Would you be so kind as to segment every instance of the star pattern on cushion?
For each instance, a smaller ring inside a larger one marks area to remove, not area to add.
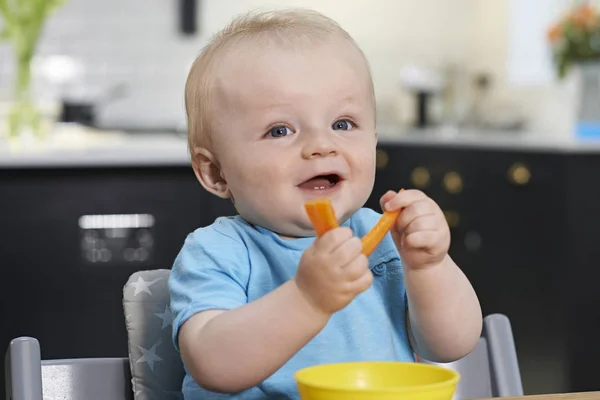
[[[156,362],[163,361],[161,357],[160,357],[155,353],[159,345],[162,344],[163,339],[161,337],[150,349],[146,349],[139,345],[136,347],[142,352],[142,356],[136,360],[136,364],[137,363],[145,362],[149,366],[151,371],[153,371]]]
[[[152,295],[151,291],[150,290],[150,286],[160,281],[162,279],[160,278],[156,278],[151,281],[146,281],[140,276],[139,275],[137,281],[133,282],[131,282],[128,284],[134,288],[134,296],[136,296],[141,293],[144,292],[149,294]]]
[[[157,271],[141,271],[136,273],[128,279],[123,296],[123,302],[125,322],[128,334],[128,349],[133,385],[131,394],[138,400],[153,398],[168,400],[183,400],[181,386],[184,375],[183,364],[179,355],[172,346],[170,329],[174,324],[174,314],[170,308],[169,299],[168,280],[170,271],[166,270]]]
[[[161,330],[164,329],[173,323],[173,315],[168,305],[166,305],[165,308],[164,312],[160,313],[153,314],[162,320]]]

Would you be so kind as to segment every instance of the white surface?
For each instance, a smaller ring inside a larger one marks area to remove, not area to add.
[[[15,151],[0,143],[0,168],[121,167],[150,166],[190,166],[190,161],[185,137],[168,133],[140,133],[130,134],[115,132],[109,132],[64,130],[43,148]],[[408,146],[417,145],[451,147],[517,150],[563,153],[600,153],[600,137],[597,141],[549,140],[542,135],[533,133],[499,132],[478,133],[474,131],[454,132],[450,130],[440,130],[418,131],[402,134],[389,132],[400,132],[396,129],[381,128],[380,133],[380,143],[395,143]]]
[[[508,65],[508,78],[510,83],[520,85],[550,84],[556,80],[556,72],[547,35],[548,29],[570,5],[571,0],[510,0],[509,46]]]
[[[124,166],[182,166],[190,164],[186,137],[169,133],[142,133],[128,134],[120,132],[87,131],[75,130],[63,130],[42,146],[21,148],[9,147],[6,142],[0,142],[0,168],[71,167],[101,167]]]
[[[415,131],[401,136],[390,134],[393,130],[380,129],[380,142],[389,143],[399,143],[407,145],[428,145],[435,146],[483,148],[495,149],[520,150],[561,153],[583,153],[587,152],[600,153],[600,137],[596,140],[588,139],[584,141],[571,138],[567,135],[553,138],[544,133],[536,132],[499,132],[488,131],[482,133],[474,130],[458,131],[450,129]]]

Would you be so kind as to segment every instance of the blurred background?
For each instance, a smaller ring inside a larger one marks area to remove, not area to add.
[[[546,33],[552,22],[573,2],[568,0],[501,0],[489,2],[476,0],[374,1],[354,0],[341,7],[336,1],[289,0],[270,2],[245,0],[212,2],[133,0],[123,3],[115,1],[69,0],[47,18],[33,60],[36,99],[47,104],[66,100],[96,103],[95,116],[99,127],[124,129],[179,129],[185,124],[181,93],[189,65],[213,33],[229,21],[233,15],[255,8],[297,6],[314,8],[334,18],[355,37],[371,62],[380,111],[380,123],[405,126],[415,120],[413,85],[425,85],[438,93],[432,100],[431,118],[439,124],[474,120],[500,127],[522,124],[531,130],[546,131],[545,135],[562,135],[571,128],[574,111],[568,81],[556,80]],[[0,47],[0,99],[10,102],[15,66],[9,41]]]
[[[0,0],[0,301],[0,349],[16,336],[27,335],[40,338],[43,358],[127,356],[127,342],[121,303],[122,287],[131,273],[143,269],[169,268],[187,233],[234,211],[230,204],[208,195],[195,181],[186,148],[183,88],[190,65],[208,39],[236,14],[257,8],[296,6],[314,8],[337,20],[356,40],[370,61],[377,95],[379,143],[377,182],[368,206],[378,209],[378,197],[389,188],[417,187],[430,195],[442,206],[453,232],[451,254],[472,281],[480,297],[485,313],[504,312],[512,321],[526,394],[599,389],[597,360],[600,355],[600,293],[596,288],[600,242],[600,21],[596,9],[600,1],[544,0],[286,0],[274,2],[243,0],[101,0]]]

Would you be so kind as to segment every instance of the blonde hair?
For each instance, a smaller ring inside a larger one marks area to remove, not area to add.
[[[185,103],[188,127],[188,146],[193,157],[195,147],[210,147],[210,137],[211,79],[214,75],[213,70],[215,62],[229,46],[247,39],[257,39],[257,43],[276,43],[291,46],[298,44],[304,44],[327,39],[335,35],[348,40],[354,45],[363,57],[368,70],[368,64],[361,50],[349,34],[337,22],[314,10],[298,8],[266,11],[253,11],[236,17],[230,24],[213,36],[209,43],[205,46],[192,65],[185,86]],[[369,80],[373,89],[371,78],[369,70]]]

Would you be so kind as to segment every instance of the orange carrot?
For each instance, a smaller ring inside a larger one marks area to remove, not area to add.
[[[371,254],[383,239],[387,233],[394,225],[396,220],[400,214],[400,210],[390,212],[386,210],[376,224],[361,240],[363,247],[362,253],[368,256]],[[404,188],[399,191],[402,192]]]
[[[385,212],[381,217],[377,223],[361,240],[363,247],[362,253],[368,256],[371,254],[383,239],[387,233],[393,226],[400,212],[400,210],[392,212]]]
[[[331,203],[330,199],[326,198],[310,201],[305,204],[305,209],[307,213],[315,231],[319,237],[328,231],[339,226],[336,219],[334,210]]]
[[[305,209],[310,219],[317,236],[321,236],[328,231],[339,226],[330,200],[331,199],[325,198],[306,202]],[[385,211],[375,226],[361,239],[363,248],[362,253],[368,256],[371,254],[383,239],[387,233],[393,226],[400,213],[400,210],[391,212]]]

